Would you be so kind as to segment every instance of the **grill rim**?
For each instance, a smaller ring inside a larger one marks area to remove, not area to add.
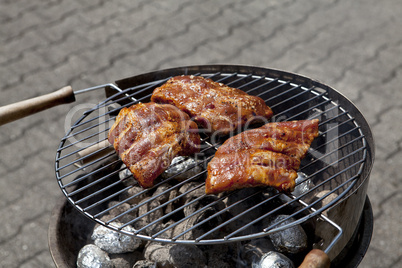
[[[369,142],[365,142],[366,149],[370,155],[369,159],[365,159],[362,166],[367,170],[360,184],[351,192],[343,198],[346,198],[359,189],[361,185],[367,181],[372,167],[374,157],[374,141],[372,137],[371,131],[366,120],[361,113],[351,101],[333,88],[326,85],[318,81],[298,74],[286,72],[278,70],[259,67],[240,65],[202,65],[198,66],[190,66],[168,69],[144,74],[116,81],[117,87],[124,89],[124,84],[136,82],[139,86],[141,80],[153,79],[149,81],[155,81],[156,78],[159,78],[165,74],[169,74],[169,77],[184,74],[193,74],[200,70],[204,73],[238,73],[244,70],[244,73],[253,73],[251,75],[265,77],[269,74],[270,78],[282,80],[289,79],[296,81],[299,83],[305,83],[310,87],[317,87],[324,89],[328,95],[333,95],[329,100],[338,99],[344,99],[341,103],[343,108],[346,103],[349,107],[345,110],[349,111],[353,110],[354,122],[356,122],[356,116],[359,117],[359,127],[361,127],[368,133],[364,135],[364,140],[368,138]],[[110,228],[115,229],[111,226],[95,218],[75,205],[74,200],[71,199],[65,191],[58,175],[61,168],[58,165],[57,158],[59,157],[62,150],[60,150],[64,143],[63,138],[57,151],[56,158],[56,175],[60,187],[67,198],[78,210],[97,222]],[[112,87],[116,88],[115,84],[108,84],[104,87]],[[105,103],[112,97],[110,97],[99,104]],[[247,239],[251,239],[256,238],[253,236],[247,236]],[[148,240],[148,237],[142,237],[137,234],[138,237]],[[116,229],[116,231],[125,232],[122,230]],[[81,118],[81,119],[85,118],[85,113]],[[162,242],[173,242],[170,240]],[[262,236],[268,235],[265,232]],[[307,88],[306,84],[302,86]],[[360,122],[360,121],[363,122],[363,127]],[[222,241],[225,243],[231,241]],[[163,79],[168,79],[165,76]],[[173,241],[175,244],[178,241]],[[335,201],[330,207],[334,205]],[[150,84],[155,82],[149,82]],[[125,234],[132,235],[130,233]]]

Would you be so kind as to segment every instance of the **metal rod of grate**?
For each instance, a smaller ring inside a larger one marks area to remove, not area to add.
[[[291,120],[320,118],[318,143],[312,149],[320,153],[313,156],[310,162],[301,165],[300,172],[306,172],[304,179],[297,182],[297,186],[307,181],[316,181],[315,185],[307,192],[297,196],[288,193],[290,200],[265,213],[251,219],[243,226],[219,238],[210,239],[207,237],[257,209],[274,200],[278,200],[283,194],[276,192],[260,202],[254,204],[238,214],[210,229],[202,235],[191,240],[182,239],[185,235],[207,222],[216,219],[229,210],[244,203],[265,190],[262,189],[221,209],[189,228],[169,239],[165,238],[164,234],[184,221],[201,214],[209,208],[215,206],[224,199],[237,194],[237,191],[224,194],[208,204],[168,226],[150,235],[143,234],[143,231],[179,213],[207,195],[201,195],[131,233],[122,229],[128,225],[132,225],[156,211],[169,205],[199,189],[202,184],[191,187],[177,196],[118,227],[112,225],[113,221],[118,220],[129,213],[133,212],[189,182],[196,181],[206,173],[205,169],[198,173],[145,200],[141,201],[127,210],[106,221],[101,220],[102,216],[125,203],[152,190],[146,189],[141,192],[116,202],[113,206],[101,209],[107,202],[114,200],[133,186],[125,186],[111,193],[105,193],[123,183],[129,176],[121,180],[112,179],[127,168],[121,166],[111,172],[102,173],[110,168],[121,163],[113,152],[109,153],[80,166],[75,165],[112,147],[100,148],[88,155],[76,158],[78,153],[100,142],[96,137],[105,137],[109,130],[108,124],[112,122],[121,108],[130,106],[138,102],[148,101],[154,88],[166,82],[170,77],[132,87],[121,89],[113,84],[102,85],[98,88],[112,87],[116,93],[82,115],[62,140],[56,155],[56,177],[63,192],[71,203],[83,213],[97,222],[128,235],[135,235],[143,239],[165,242],[210,244],[245,240],[263,236],[301,223],[313,217],[322,217],[321,213],[338,202],[348,194],[355,185],[364,165],[366,145],[364,136],[354,119],[344,108],[327,97],[327,92],[314,86],[306,87],[304,85],[269,77],[250,74],[220,73],[199,74],[230,86],[239,88],[250,94],[260,96],[275,112],[275,118],[286,116],[286,120]],[[288,216],[298,219],[292,223],[279,226],[283,221],[246,235],[240,234],[258,222],[294,204],[304,204]],[[210,154],[196,163],[156,184],[154,189],[167,182],[174,181],[176,177],[198,166],[204,168],[213,155]],[[331,191],[309,203],[302,199],[317,189],[328,187],[338,180],[335,187],[331,187]],[[205,136],[202,140],[202,152],[215,151],[223,141],[211,141]],[[333,192],[339,193],[335,199],[319,209],[314,207]],[[329,177],[321,178],[323,173],[331,173]],[[89,183],[85,182],[91,177],[97,177]],[[335,146],[341,139],[343,144]],[[97,167],[106,160],[107,164]],[[326,219],[332,225],[339,230],[330,220]],[[85,146],[78,146],[83,142]],[[182,164],[179,162],[171,166]]]

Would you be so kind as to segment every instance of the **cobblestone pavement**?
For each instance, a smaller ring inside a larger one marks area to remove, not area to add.
[[[359,107],[370,123],[376,140],[376,159],[370,180],[368,192],[374,210],[375,228],[370,247],[360,267],[402,267],[402,233],[400,228],[402,195],[401,187],[402,147],[401,127],[402,97],[402,2],[397,0],[376,1],[372,0],[293,1],[289,0],[198,1],[114,0],[71,1],[63,0],[20,1],[0,0],[0,106],[51,92],[67,84],[80,89],[155,70],[178,66],[219,63],[252,65],[292,71],[317,79],[341,91]],[[54,267],[47,245],[47,229],[51,211],[57,200],[63,198],[54,176],[54,157],[60,139],[64,134],[64,119],[69,110],[79,104],[98,101],[92,95],[77,95],[77,103],[60,106],[0,127],[0,213],[1,217],[0,240],[0,267]]]

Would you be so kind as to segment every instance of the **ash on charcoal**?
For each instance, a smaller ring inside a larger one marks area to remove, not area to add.
[[[137,251],[127,253],[115,254],[109,254],[111,261],[116,268],[132,268],[135,263],[139,260],[143,259],[142,253],[140,251],[136,250]]]
[[[172,260],[172,264],[176,267],[205,267],[206,265],[206,259],[204,254],[197,246],[193,245],[188,245],[176,244],[171,247],[169,251]]]
[[[118,204],[121,203],[116,201],[112,201],[108,203],[108,208],[113,208],[109,211],[109,215],[113,217],[121,216],[119,217],[117,218],[119,222],[123,223],[127,223],[129,222],[137,217],[136,211],[133,211],[120,216],[122,214],[130,210],[131,206],[130,204],[126,203]]]
[[[168,214],[175,210],[175,208],[180,202],[181,201],[175,198],[179,195],[179,193],[177,189],[173,189],[169,192],[169,196],[168,200],[170,200],[173,202],[169,202],[166,207],[165,210],[165,214]],[[179,216],[178,214],[175,213],[169,217],[173,217],[173,219],[177,219]]]
[[[169,200],[170,194],[173,192],[172,196],[174,196],[174,190],[169,192],[169,186],[165,184],[159,186],[152,195],[151,197],[144,197],[141,201],[142,205],[138,208],[138,212],[139,218],[135,221],[134,225],[136,229],[140,229],[144,227],[153,222],[153,224],[145,229],[144,232],[149,235],[151,235],[161,230],[162,230],[162,218],[165,214],[165,210],[166,206],[162,205]],[[164,220],[168,221],[169,219]]]
[[[163,185],[158,186],[154,193],[153,192],[152,197],[155,197],[155,201],[157,201],[161,204],[167,202],[169,199],[169,185],[165,184],[161,184]]]
[[[147,260],[140,260],[136,262],[132,268],[157,268],[157,264],[155,262]]]
[[[138,213],[139,217],[134,223],[134,225],[136,229],[140,229],[146,226],[150,223],[155,221],[156,222],[144,230],[142,231],[146,233],[146,234],[151,235],[161,230],[162,228],[161,224],[158,222],[160,219],[164,214],[163,208],[161,206],[160,208],[160,203],[157,199],[150,201],[151,197],[146,197],[148,198],[144,198],[143,203],[145,203],[138,208]]]
[[[157,267],[169,268],[178,267],[206,267],[206,258],[203,252],[197,246],[193,245],[171,244],[151,243],[145,248],[144,255],[147,260],[157,263]]]
[[[162,172],[162,177],[166,179],[171,177],[173,175],[176,180],[184,180],[193,176],[197,174],[201,171],[201,167],[197,165],[196,166],[197,162],[193,158],[181,156],[178,156],[173,159],[170,166],[169,167],[163,174]]]
[[[271,251],[263,255],[259,263],[253,265],[253,268],[293,268],[295,267],[292,261],[287,257],[283,254],[277,252]]]
[[[308,244],[308,240],[307,235],[303,228],[299,225],[296,225],[283,230],[268,235],[277,251],[284,253],[288,253],[295,254],[299,253],[307,249]],[[286,215],[278,215],[272,222],[273,225],[283,220],[289,216]],[[278,227],[294,222],[294,219],[290,218],[277,225]]]
[[[122,201],[123,201],[131,205],[135,205],[142,201],[147,195],[143,188],[140,186],[135,185],[129,189],[121,194],[119,200]]]
[[[184,208],[184,215],[190,217],[185,220],[179,223],[174,229],[174,235],[181,235],[179,239],[188,239],[192,240],[204,234],[208,231],[217,226],[223,222],[222,215],[215,216],[209,219],[205,222],[203,222],[205,220],[219,211],[223,210],[224,206],[223,202],[219,200],[216,196],[206,196],[206,195],[197,201],[199,202],[191,203],[191,201],[196,197],[186,199],[185,204],[189,205]],[[211,239],[215,238],[216,233],[212,233],[205,238]],[[183,234],[182,233],[200,223],[203,223],[199,225],[195,228]],[[205,207],[210,204],[212,206]]]
[[[159,267],[165,267],[167,268],[172,267],[169,260],[170,257],[169,252],[170,246],[168,245],[164,245],[160,243],[149,243],[145,248],[144,253],[144,257],[148,260],[157,263],[158,268]]]
[[[109,214],[114,217],[121,214],[121,213],[125,212],[131,208],[130,204],[126,203],[121,203],[123,204],[117,205],[121,202],[114,201],[110,201],[108,205],[108,208],[111,208],[113,209],[109,210]],[[112,208],[113,206],[115,208]]]
[[[207,259],[207,268],[229,268],[234,267],[234,260],[236,260],[238,255],[237,243],[226,243],[228,244],[205,245],[199,247],[204,253]]]
[[[217,198],[219,197],[212,195],[205,195],[204,193],[204,196],[200,195],[199,196],[195,195],[190,195],[185,197],[185,203],[187,206],[183,209],[185,217],[186,216],[188,216],[201,209],[212,204],[214,204],[208,208],[214,209],[212,210],[218,211],[224,209],[225,207],[224,203]],[[195,199],[200,198],[198,197],[202,197],[196,202],[191,202]]]
[[[109,253],[119,253],[132,252],[138,248],[142,245],[142,241],[140,239],[117,232],[108,228],[104,226],[100,225],[101,226],[96,227],[93,232],[91,237],[95,244],[100,248]],[[135,232],[134,228],[128,225],[121,229],[130,232]],[[121,227],[123,224],[116,222],[110,224],[116,227]]]
[[[184,184],[180,187],[179,192],[180,194],[184,194],[185,193],[184,199],[186,200],[196,198],[200,196],[205,195],[205,185],[203,182],[201,187],[199,187],[200,183],[198,182],[189,182]]]
[[[79,252],[77,260],[77,267],[80,268],[112,268],[114,267],[112,262],[107,253],[95,245],[91,244],[87,244],[89,245],[84,246]]]
[[[250,219],[255,219],[261,216],[266,211],[264,206],[258,206],[251,210],[245,213],[244,212],[263,201],[265,198],[261,191],[261,188],[247,188],[239,191],[235,194],[231,195],[224,199],[224,204],[230,209],[227,209],[230,215],[233,217],[244,214],[228,224],[228,228],[233,231],[239,229],[243,227],[250,222]],[[253,225],[242,231],[237,234],[242,235],[247,235],[256,232],[260,232],[261,230],[260,226]],[[236,204],[234,206],[230,207],[230,205]]]

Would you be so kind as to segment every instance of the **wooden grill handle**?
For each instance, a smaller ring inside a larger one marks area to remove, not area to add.
[[[324,251],[317,249],[313,249],[307,254],[299,268],[329,268],[330,266],[330,260],[328,256]]]
[[[66,86],[54,92],[48,94],[33,98],[25,100],[12,104],[0,107],[0,125],[6,124],[19,119],[33,114],[47,109],[58,105],[63,104],[70,103],[75,101],[75,96],[73,90],[70,86]]]

